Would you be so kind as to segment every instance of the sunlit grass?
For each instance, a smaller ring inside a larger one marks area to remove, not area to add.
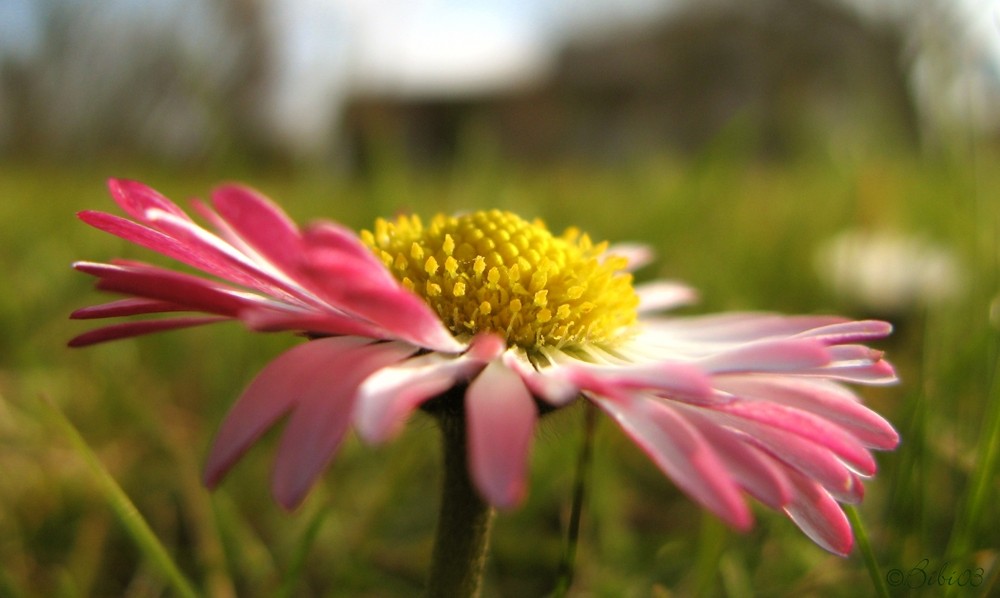
[[[89,279],[68,268],[73,259],[157,258],[76,222],[75,210],[113,208],[102,184],[106,176],[139,177],[176,199],[205,194],[220,180],[239,178],[278,199],[296,219],[333,218],[355,228],[400,210],[422,213],[501,207],[545,219],[553,229],[576,225],[600,239],[644,241],[656,247],[660,259],[641,276],[687,279],[702,291],[702,305],[690,310],[749,309],[876,316],[829,293],[814,270],[812,252],[819,242],[848,226],[916,232],[953,247],[970,273],[968,289],[952,304],[892,314],[898,333],[882,344],[904,378],[900,387],[865,390],[865,398],[896,425],[904,439],[898,451],[878,455],[880,470],[859,510],[878,570],[894,595],[908,595],[887,576],[896,569],[916,581],[923,558],[927,575],[947,564],[943,587],[928,586],[927,596],[945,592],[949,574],[983,570],[978,586],[950,587],[954,596],[985,596],[995,590],[1000,541],[998,446],[1000,442],[1000,332],[988,315],[999,286],[1000,173],[985,153],[967,162],[895,157],[853,162],[820,157],[788,164],[769,164],[722,156],[690,162],[660,158],[604,168],[567,164],[537,168],[491,160],[465,162],[446,173],[421,173],[385,164],[369,182],[314,172],[293,175],[242,171],[184,173],[146,168],[7,166],[0,170],[0,260],[7,283],[0,307],[0,596],[171,596],[171,579],[121,522],[81,451],[45,405],[43,395],[59,406],[101,466],[133,503],[173,565],[202,593],[214,596],[409,596],[419,591],[429,560],[438,489],[438,439],[431,423],[418,415],[392,444],[372,449],[351,438],[317,489],[298,512],[285,514],[266,492],[272,450],[258,446],[213,495],[200,488],[200,469],[209,441],[225,410],[256,371],[296,339],[247,334],[233,323],[71,352],[64,341],[88,326],[65,318],[72,309],[98,301]],[[599,420],[570,596],[853,596],[876,593],[860,551],[844,559],[825,554],[779,514],[757,509],[757,526],[747,534],[733,533],[686,498],[613,426]],[[573,497],[574,469],[583,431],[583,410],[573,407],[545,418],[535,443],[530,496],[524,508],[497,518],[484,596],[540,596],[556,588]]]

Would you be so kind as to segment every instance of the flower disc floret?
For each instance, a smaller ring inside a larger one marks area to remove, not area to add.
[[[624,258],[606,254],[607,243],[594,244],[587,235],[572,228],[555,237],[539,219],[531,223],[509,212],[490,210],[455,216],[436,215],[426,228],[418,216],[404,216],[392,221],[377,219],[373,231],[362,231],[361,237],[402,284],[423,298],[455,335],[461,338],[488,331],[503,335],[508,343],[529,351],[545,346],[561,348],[586,344],[611,345],[621,339],[636,321],[638,299]]]

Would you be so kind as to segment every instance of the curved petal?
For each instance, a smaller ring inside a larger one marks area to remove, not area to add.
[[[745,530],[752,524],[752,516],[736,484],[710,445],[698,430],[662,400],[636,397],[625,400],[611,399],[593,395],[590,399],[608,413],[665,474],[669,477],[685,492],[736,529]]]
[[[454,338],[428,304],[394,280],[385,280],[383,267],[374,271],[358,261],[353,263],[340,260],[338,255],[324,252],[313,252],[310,265],[314,282],[328,300],[340,309],[368,320],[399,338],[426,348],[448,353],[458,353],[465,349],[465,345]]]
[[[701,359],[697,364],[712,374],[739,372],[794,372],[811,368],[819,368],[830,363],[831,357],[827,348],[817,341],[806,339],[780,339],[748,343]]]
[[[295,405],[313,385],[327,380],[331,363],[336,364],[343,354],[360,349],[371,342],[367,339],[352,337],[319,339],[295,346],[268,364],[247,387],[225,417],[215,438],[205,466],[204,481],[209,488],[214,487],[242,454],[269,428]]]
[[[280,208],[258,192],[240,185],[224,185],[216,189],[212,194],[212,203],[226,223],[251,249],[286,273],[292,271],[299,262],[302,249],[302,238],[297,226]]]
[[[522,350],[514,348],[505,352],[501,358],[504,364],[519,375],[526,386],[533,395],[556,407],[566,405],[579,395],[579,388],[569,380],[562,368],[558,366],[546,366],[536,370]]]
[[[470,474],[477,488],[486,501],[501,509],[512,508],[521,502],[526,494],[529,457],[537,416],[537,408],[520,377],[498,360],[493,360],[470,385],[464,401],[468,433]]]
[[[113,178],[108,180],[107,185],[112,197],[121,208],[132,217],[144,221],[146,211],[150,209],[157,209],[169,212],[181,218],[187,218],[185,212],[175,204],[157,191],[137,181]]]
[[[808,411],[835,423],[851,434],[867,447],[885,450],[895,448],[899,441],[899,435],[889,422],[860,402],[855,394],[835,382],[814,378],[799,378],[755,375],[751,376],[720,376],[714,381],[718,389],[737,395],[768,401]]]
[[[818,483],[840,500],[851,501],[856,494],[854,487],[855,479],[852,471],[830,450],[815,442],[792,433],[765,425],[758,422],[743,419],[712,411],[705,411],[718,421],[744,433],[748,441],[755,444],[790,467]]]
[[[304,386],[300,387],[295,407],[283,432],[277,451],[272,480],[272,491],[277,502],[287,509],[292,509],[301,502],[334,455],[352,421],[357,387],[372,372],[406,358],[417,350],[407,344],[390,342],[369,344],[359,347],[340,348],[317,365],[318,373],[310,374]]]
[[[599,365],[577,361],[563,363],[555,367],[563,370],[567,378],[579,388],[610,397],[620,397],[635,390],[652,390],[676,397],[687,397],[706,398],[712,395],[711,378],[696,366],[691,364],[665,361],[642,364],[635,364],[616,366]]]
[[[789,517],[809,538],[828,551],[845,557],[853,548],[853,535],[850,524],[840,506],[822,486],[793,471],[787,471],[788,475],[796,489],[794,499],[784,510]]]
[[[766,505],[774,509],[781,509],[791,500],[793,489],[784,472],[785,468],[777,463],[773,457],[747,441],[744,435],[705,416],[700,409],[676,403],[673,407],[692,423],[712,446],[727,470],[743,489]]]
[[[459,356],[448,356],[432,353],[413,358],[394,366],[383,368],[366,379],[359,387],[355,415],[355,426],[359,434],[364,440],[374,443],[382,442],[397,434],[406,419],[419,404],[450,389],[459,382],[471,379],[503,350],[502,344],[482,351],[483,339],[474,339],[468,352]],[[485,344],[493,344],[491,334]]]
[[[709,406],[714,412],[722,412],[746,420],[751,420],[777,430],[783,430],[806,439],[831,451],[855,470],[864,475],[871,475],[875,474],[876,464],[871,455],[857,439],[834,423],[803,410],[774,403],[765,400],[736,399]]]

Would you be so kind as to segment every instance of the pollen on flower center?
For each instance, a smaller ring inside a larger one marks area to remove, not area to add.
[[[569,347],[590,343],[611,344],[623,335],[636,320],[637,297],[623,257],[604,255],[608,243],[593,244],[588,236],[570,228],[560,236],[553,236],[541,221],[528,222],[511,213],[492,210],[451,217],[438,214],[425,228],[418,216],[401,217],[393,222],[377,219],[373,231],[362,231],[361,237],[402,284],[424,298],[456,336],[463,337],[487,330],[503,335],[508,343],[530,350],[544,346]]]

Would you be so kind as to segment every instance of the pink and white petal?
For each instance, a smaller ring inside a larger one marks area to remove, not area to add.
[[[98,277],[97,289],[170,302],[193,311],[199,311],[235,317],[239,310],[258,301],[257,297],[231,289],[198,277],[153,266],[132,264],[105,264],[85,262],[78,262],[73,266],[77,270]]]
[[[787,316],[770,313],[756,312],[730,312],[726,313],[680,318],[655,318],[648,321],[650,326],[662,332],[667,332],[681,341],[715,342],[720,343],[740,343],[789,337],[817,328],[845,322],[845,318],[834,316]]]
[[[785,468],[777,463],[774,458],[747,441],[744,435],[730,428],[721,425],[702,414],[700,409],[682,404],[676,404],[671,406],[697,428],[721,459],[726,469],[743,489],[766,505],[774,509],[781,509],[791,500],[793,489],[784,472]]]
[[[355,417],[355,428],[362,439],[372,443],[380,443],[396,435],[414,409],[423,402],[475,377],[496,355],[494,350],[483,351],[477,346],[484,344],[474,339],[468,352],[458,356],[448,356],[437,353],[431,353],[410,359],[393,366],[380,369],[366,379],[358,389]],[[491,334],[486,342],[491,345],[493,338]]]
[[[780,376],[736,376],[716,376],[715,385],[722,391],[749,398],[764,400],[808,411],[835,423],[851,434],[867,447],[886,450],[895,448],[899,441],[899,435],[889,422],[862,404],[854,393],[835,382],[821,379]]]
[[[272,294],[279,295],[285,292],[304,300],[312,299],[308,292],[271,264],[243,253],[220,237],[190,221],[179,218],[172,214],[151,208],[146,215],[148,220],[152,225],[184,245],[203,259],[217,265],[221,269],[231,272],[241,280],[248,279],[248,286]]]
[[[499,360],[494,360],[474,379],[467,390],[464,402],[468,437],[470,475],[476,487],[486,501],[500,509],[509,509],[518,505],[526,495],[530,451],[538,413],[536,404],[518,374],[508,368]]]
[[[306,311],[291,308],[287,310],[266,306],[257,306],[240,310],[239,317],[249,329],[264,332],[269,332],[290,330],[295,331],[305,331],[317,335],[352,335],[385,340],[392,339],[391,334],[367,322],[350,316],[329,311]]]
[[[815,480],[840,500],[849,501],[853,495],[854,473],[828,449],[802,437],[783,430],[774,429],[756,422],[734,418],[713,412],[712,416],[718,421],[746,434],[748,441],[755,444],[789,466],[797,470],[808,477]]]
[[[194,316],[192,317],[183,317],[125,322],[91,330],[72,338],[68,343],[69,347],[77,348],[104,342],[134,337],[154,333],[180,329],[225,321],[229,318],[214,316]]]
[[[776,430],[782,430],[799,436],[831,451],[853,469],[864,475],[874,475],[876,468],[876,464],[870,453],[858,439],[834,423],[806,411],[764,400],[742,399],[736,399],[711,405],[713,412],[720,412],[746,420],[751,420]]]
[[[638,313],[667,310],[691,304],[698,302],[698,293],[691,287],[681,283],[669,281],[657,281],[634,286],[635,291],[639,298]]]
[[[216,435],[205,466],[204,481],[209,488],[214,487],[242,454],[269,428],[288,412],[314,387],[321,387],[325,381],[336,388],[336,380],[330,380],[330,373],[346,354],[362,349],[372,342],[368,339],[353,337],[316,339],[293,347],[268,364],[253,380],[243,392],[224,419]]]
[[[98,229],[126,240],[228,281],[233,282],[271,294],[274,290],[272,285],[262,283],[256,276],[246,272],[243,268],[233,266],[230,262],[220,259],[213,253],[203,251],[200,247],[191,245],[150,227],[107,213],[92,211],[82,211],[77,216],[84,222]]]
[[[719,353],[702,358],[696,363],[708,373],[717,374],[739,372],[793,372],[823,367],[830,363],[831,355],[827,347],[817,341],[809,339],[779,339],[747,343]]]
[[[712,396],[712,380],[702,369],[692,364],[664,361],[642,364],[614,366],[610,365],[599,365],[577,361],[569,361],[557,366],[565,372],[565,376],[577,387],[610,397],[621,397],[637,390],[652,390],[678,398],[697,398],[706,399]]]
[[[804,370],[798,374],[809,376],[816,376],[828,379],[859,384],[884,386],[897,383],[899,379],[893,367],[888,361],[880,360],[873,362],[848,362],[834,363],[825,367]]]
[[[875,320],[864,320],[860,321],[849,321],[822,326],[800,333],[799,336],[817,339],[829,345],[860,342],[880,339],[889,336],[892,331],[892,325],[887,322]]]
[[[787,471],[788,475],[796,490],[793,501],[783,509],[789,517],[807,536],[824,549],[832,553],[845,556],[853,549],[853,534],[850,524],[838,503],[833,498],[821,485],[793,471]]]
[[[738,486],[703,435],[663,400],[634,396],[625,399],[609,398],[596,395],[587,396],[613,418],[625,432],[677,486],[706,508],[737,529],[746,530],[752,525],[752,517],[749,509],[742,497]]]
[[[565,368],[558,366],[544,366],[540,369],[536,369],[521,350],[515,348],[505,352],[501,358],[504,364],[510,369],[518,374],[533,396],[537,397],[556,407],[564,406],[579,396],[579,388],[568,379]]]
[[[394,281],[387,281],[384,276],[384,269],[380,264],[380,270],[374,271],[357,262],[345,263],[335,254],[313,252],[313,280],[325,299],[339,309],[370,321],[398,338],[432,350],[448,353],[459,353],[467,346],[455,339],[427,303]]]
[[[303,246],[302,237],[296,224],[286,215],[284,211],[258,192],[239,185],[225,185],[216,189],[212,195],[212,202],[224,221],[236,235],[258,254],[286,273],[294,272],[298,266]]]
[[[108,180],[107,184],[112,197],[125,212],[137,219],[144,220],[146,211],[154,208],[169,212],[181,218],[188,218],[187,214],[177,205],[155,190],[139,182],[125,179],[112,179]]]
[[[417,350],[413,347],[402,343],[376,343],[357,347],[348,347],[337,351],[319,364],[320,373],[311,375],[298,394],[295,405],[278,446],[272,478],[272,492],[277,502],[289,510],[299,505],[337,451],[353,419],[357,386],[371,373],[407,358]]]

